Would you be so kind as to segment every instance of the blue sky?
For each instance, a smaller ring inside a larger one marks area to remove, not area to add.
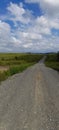
[[[0,0],[0,52],[55,52],[59,51],[59,0],[29,0]]]

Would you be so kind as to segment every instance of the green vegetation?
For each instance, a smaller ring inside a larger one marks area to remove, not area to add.
[[[27,68],[28,67],[36,63],[41,59],[43,55],[41,54],[26,54],[12,53],[7,53],[9,54],[5,53],[0,53],[0,66],[4,67],[3,68],[7,66],[9,68],[6,72],[5,70],[3,71],[0,70],[0,81],[2,81],[8,78],[8,76],[10,76],[17,73],[21,72]]]
[[[59,51],[57,54],[57,60],[59,63]]]
[[[58,53],[48,54],[45,62],[46,66],[50,67],[58,71],[59,71],[59,51]]]

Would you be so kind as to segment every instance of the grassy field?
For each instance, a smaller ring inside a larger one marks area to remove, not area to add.
[[[0,53],[0,81],[2,81],[6,79],[7,78],[9,78],[7,77],[17,73],[21,72],[27,68],[28,67],[36,63],[41,59],[43,55],[41,54],[27,54],[23,53],[25,54],[15,53],[7,53],[9,54],[5,53]]]
[[[50,67],[58,71],[59,71],[59,60],[58,53],[53,53],[55,54],[48,54],[46,59],[45,63],[47,67]]]

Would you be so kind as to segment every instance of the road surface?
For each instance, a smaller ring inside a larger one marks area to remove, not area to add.
[[[43,62],[44,61],[40,61],[39,63],[29,68],[23,72],[19,74],[17,74],[11,77],[5,81],[1,83],[0,88],[0,130],[59,130],[59,74],[58,72],[46,67],[45,66]]]

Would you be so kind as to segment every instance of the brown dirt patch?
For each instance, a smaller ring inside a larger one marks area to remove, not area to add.
[[[6,71],[10,68],[8,66],[0,66],[0,72]]]

